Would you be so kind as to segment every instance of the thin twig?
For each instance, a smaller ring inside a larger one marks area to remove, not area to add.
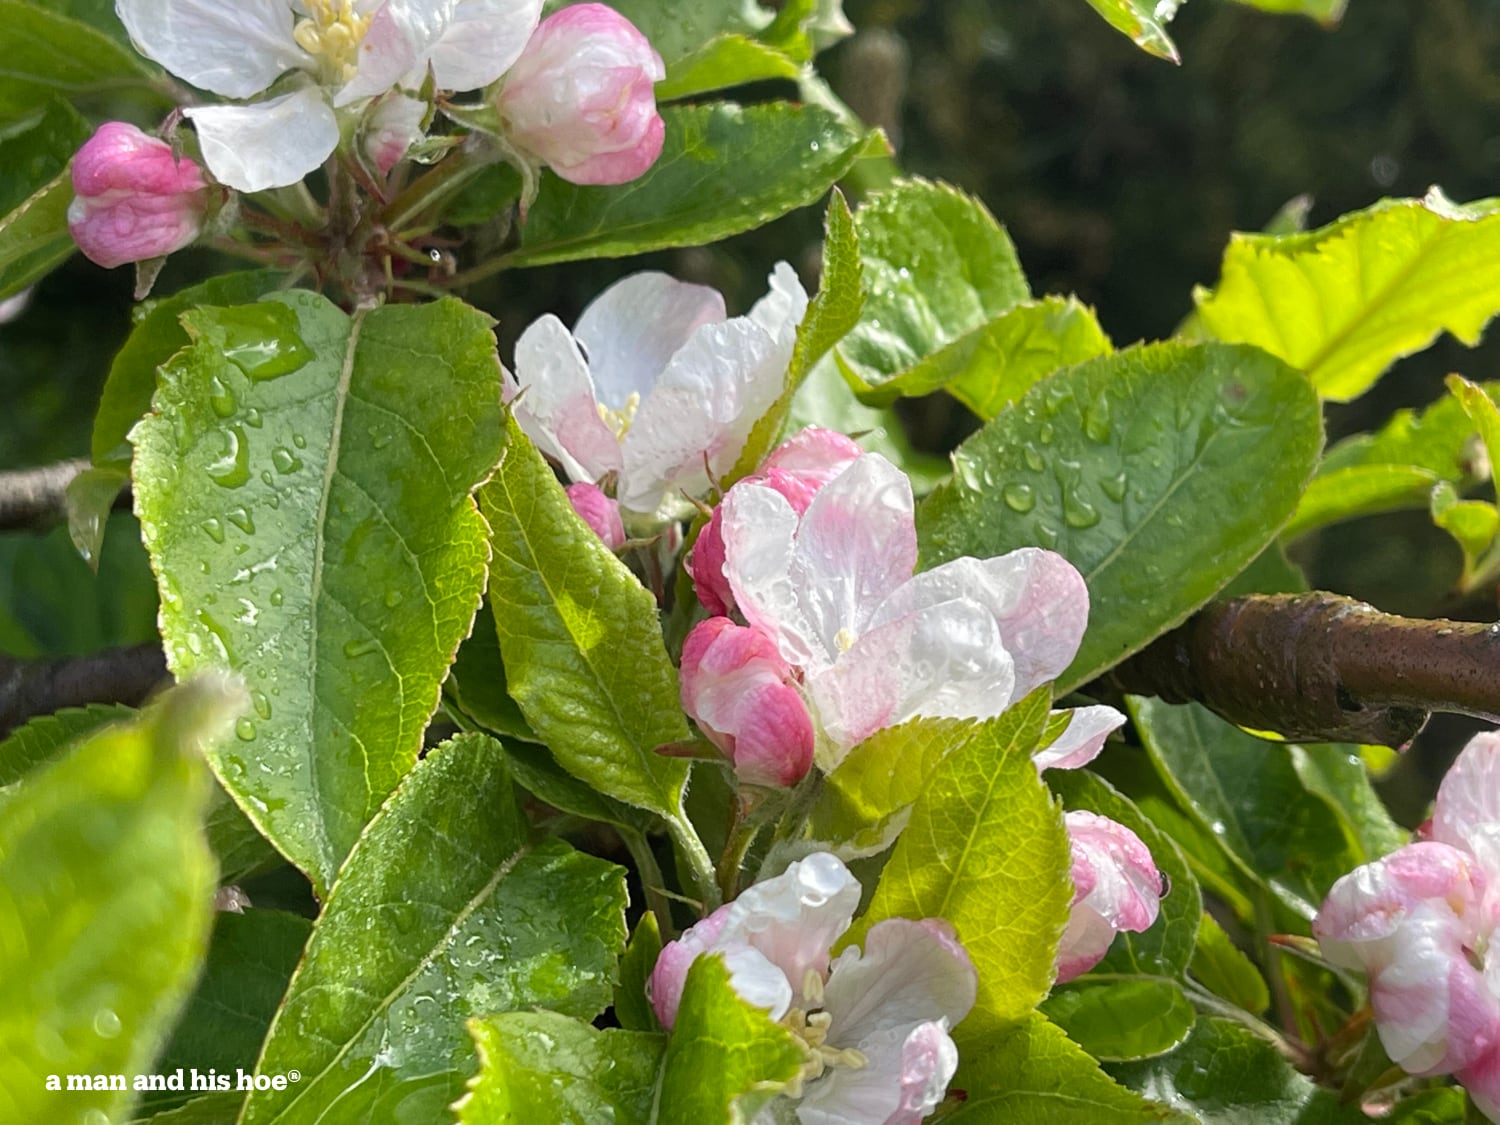
[[[31,718],[65,708],[97,703],[139,704],[167,678],[165,658],[160,645],[148,644],[127,648],[115,649],[80,657],[56,659],[20,659],[0,654],[0,737],[4,737]]]
[[[66,489],[73,479],[91,466],[87,459],[76,459],[33,468],[0,472],[0,531],[44,531],[66,519]],[[116,508],[128,509],[131,503],[128,486],[116,501]]]

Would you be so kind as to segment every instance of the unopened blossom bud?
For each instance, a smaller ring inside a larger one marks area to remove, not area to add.
[[[611,550],[617,549],[627,542],[618,503],[603,493],[597,486],[587,483],[577,483],[567,487],[566,492],[575,511]]]
[[[1162,890],[1161,877],[1148,849],[1134,832],[1113,820],[1085,811],[1066,812],[1065,822],[1070,842],[1074,893],[1068,924],[1059,945],[1057,982],[1064,983],[1088,971],[1102,959],[1119,931],[1144,932],[1157,918]]]
[[[391,170],[424,135],[422,126],[427,114],[427,105],[419,100],[392,92],[375,105],[364,124],[363,145],[365,154],[382,175],[388,174]]]
[[[68,211],[69,230],[82,252],[93,261],[108,268],[167,255],[189,244],[198,236],[207,204],[206,184],[196,161],[174,155],[169,145],[124,122],[105,122],[77,153],[71,169],[75,197]]]
[[[805,701],[791,681],[793,671],[779,653],[773,640],[760,631],[735,625],[728,618],[716,617],[695,626],[684,644],[681,672],[682,705],[704,732],[732,761],[738,776],[747,783],[771,787],[793,786],[811,767],[815,740],[813,725]]]
[[[664,123],[655,106],[654,84],[666,76],[663,61],[639,30],[619,13],[599,3],[569,5],[541,22],[507,76],[497,104],[509,127],[511,142],[575,184],[622,184],[638,178],[657,160],[663,145]]]

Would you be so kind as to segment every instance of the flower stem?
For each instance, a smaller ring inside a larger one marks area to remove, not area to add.
[[[637,829],[617,824],[616,829],[635,863],[641,880],[648,907],[656,917],[664,938],[675,934],[671,912],[671,903],[666,893],[664,877],[645,834]]]
[[[683,813],[679,812],[676,816],[669,817],[666,822],[677,849],[678,856],[687,866],[701,900],[704,914],[710,913],[722,903],[714,862],[691,823]]]

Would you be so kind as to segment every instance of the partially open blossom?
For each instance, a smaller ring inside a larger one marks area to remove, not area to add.
[[[945,921],[888,919],[871,926],[862,951],[852,947],[831,960],[830,947],[849,926],[860,897],[860,886],[840,860],[828,853],[816,853],[789,866],[784,874],[754,886],[664,947],[650,980],[651,1000],[664,1026],[674,1025],[688,971],[697,956],[716,953],[724,958],[735,991],[748,1002],[762,1008],[807,1043],[811,1061],[789,1107],[803,1125],[914,1125],[938,1106],[957,1067],[957,1051],[948,1033],[973,1007],[978,982],[974,966]]]
[[[815,735],[806,704],[792,681],[793,673],[770,638],[754,629],[738,626],[721,616],[697,624],[684,643],[681,672],[682,705],[703,731],[729,757],[743,782],[772,787],[793,785],[806,774],[812,763]]]
[[[1148,849],[1134,832],[1114,820],[1085,811],[1070,811],[1064,817],[1071,848],[1071,873],[1074,891],[1068,924],[1061,940],[1057,960],[1057,981],[1062,984],[1093,968],[1104,957],[1116,934],[1122,931],[1140,932],[1149,928],[1158,917],[1162,886],[1161,876]]]
[[[1312,927],[1326,957],[1334,964],[1367,972],[1377,1029],[1389,1057],[1413,1075],[1455,1074],[1490,1120],[1500,1121],[1500,965],[1495,944],[1500,912],[1500,735],[1484,734],[1472,739],[1440,785],[1429,839],[1410,844],[1341,878],[1332,888]]]
[[[609,548],[615,551],[627,541],[617,502],[603,493],[597,486],[587,483],[577,483],[566,487],[566,493],[574,509]]]
[[[419,89],[430,70],[439,90],[460,91],[484,87],[500,79],[519,55],[539,20],[542,0],[235,0],[117,0],[116,9],[138,50],[187,82],[229,99],[253,99],[290,71],[297,75],[283,94],[246,104],[194,106],[183,111],[197,131],[207,166],[217,180],[242,191],[257,191],[296,183],[333,153],[341,134],[335,111],[395,88]]]
[[[655,104],[654,86],[666,73],[662,59],[631,21],[601,3],[580,3],[564,8],[542,21],[506,78],[497,103],[509,129],[509,141],[566,180],[579,184],[622,184],[640,177],[656,160],[662,150],[665,128]]]
[[[842,434],[816,427],[807,427],[778,447],[755,473],[743,479],[765,484],[783,495],[799,516],[805,512],[815,493],[864,452],[857,444]],[[699,601],[711,614],[727,615],[733,607],[733,594],[724,571],[725,556],[722,535],[722,509],[716,508],[695,543],[687,564]]]
[[[167,255],[189,244],[198,236],[207,204],[207,191],[199,166],[189,158],[174,156],[171,146],[127,123],[105,122],[75,155],[72,167],[74,198],[68,209],[68,228],[79,248],[93,261],[108,268]]]
[[[780,489],[764,481],[743,480],[730,489],[722,505],[723,575],[747,623],[771,637],[785,661],[797,670],[829,748],[819,765],[832,770],[848,750],[876,731],[916,717],[989,719],[1062,672],[1072,660],[1087,624],[1088,596],[1082,577],[1064,558],[1050,551],[1028,548],[990,559],[960,558],[913,576],[918,553],[910,481],[878,454],[864,454],[817,489],[803,511]],[[1039,765],[1078,765],[1089,759],[1123,717],[1106,708],[1079,714]]]
[[[365,156],[382,175],[387,174],[425,134],[422,127],[429,108],[422,101],[397,93],[390,93],[374,104],[365,119],[362,139]]]
[[[664,504],[674,514],[681,510],[678,490],[697,496],[710,491],[712,478],[731,470],[753,425],[779,395],[807,298],[791,267],[781,262],[770,277],[771,291],[745,316],[727,319],[722,297],[712,288],[684,283],[654,271],[632,275],[611,286],[585,309],[572,333],[550,313],[528,326],[516,345],[515,374],[504,372],[504,395],[523,429],[543,453],[557,460],[571,481],[596,483],[613,474],[621,508],[653,517]]]

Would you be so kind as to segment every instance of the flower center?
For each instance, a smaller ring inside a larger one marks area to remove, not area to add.
[[[293,31],[295,41],[317,61],[324,81],[330,84],[340,84],[350,81],[356,73],[359,47],[371,21],[371,16],[357,14],[354,8],[354,0],[303,0],[308,17],[298,21]]]
[[[802,1041],[807,1051],[807,1059],[800,1074],[790,1083],[785,1092],[789,1098],[801,1098],[807,1084],[816,1080],[833,1068],[860,1069],[868,1064],[866,1056],[856,1048],[838,1048],[828,1045],[827,1038],[833,1015],[822,1008],[824,996],[823,977],[811,968],[805,975],[802,992],[805,1006],[791,1008],[780,1022]]]
[[[840,654],[845,653],[853,646],[857,639],[857,635],[849,627],[844,627],[839,629],[834,638],[835,643],[839,650]]]
[[[596,404],[599,416],[615,435],[618,440],[623,440],[631,427],[641,402],[640,392],[632,392],[619,410],[615,410],[602,403]]]

